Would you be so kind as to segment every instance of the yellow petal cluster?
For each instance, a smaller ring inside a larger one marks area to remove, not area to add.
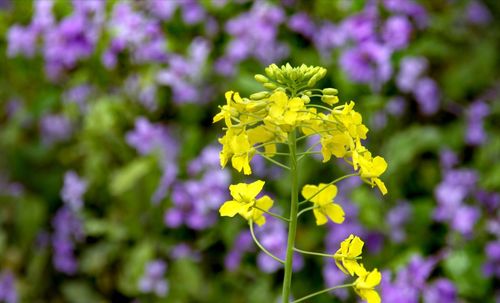
[[[233,199],[225,202],[219,210],[220,216],[225,216],[234,217],[237,213],[247,220],[251,220],[260,226],[264,224],[267,221],[263,215],[264,211],[268,211],[273,205],[273,201],[269,196],[265,195],[258,199],[256,197],[262,189],[265,183],[264,181],[259,180],[249,184],[241,183],[229,187],[231,195]]]
[[[381,278],[381,273],[376,269],[369,272],[365,268],[358,260],[361,259],[362,250],[364,243],[360,238],[351,234],[350,236],[341,243],[340,247],[334,255],[335,263],[345,274],[354,275],[358,276],[353,285],[355,291],[361,298],[369,303],[380,303],[381,301],[380,297],[375,288],[376,286],[380,284]]]
[[[269,157],[273,157],[277,150],[277,144],[286,142],[289,132],[298,128],[304,136],[312,135],[319,135],[323,162],[328,162],[332,157],[345,159],[360,175],[362,179],[373,187],[377,186],[383,195],[387,193],[385,185],[379,177],[387,168],[387,164],[383,158],[379,156],[373,157],[369,151],[362,145],[361,141],[367,138],[368,129],[363,123],[361,114],[354,110],[355,103],[351,101],[345,104],[329,108],[314,105],[309,102],[308,94],[304,93],[290,98],[284,89],[277,89],[271,92],[262,92],[252,95],[254,99],[243,98],[236,92],[230,91],[225,94],[227,104],[220,108],[220,112],[213,117],[213,122],[224,121],[226,126],[226,134],[218,140],[223,146],[220,156],[221,167],[225,167],[229,161],[236,170],[248,175],[252,173],[250,162],[256,153],[260,152]],[[338,102],[338,96],[327,94],[328,98],[321,99],[330,106]],[[335,89],[326,89],[330,94]]]
[[[318,185],[305,185],[302,190],[302,196],[306,199],[314,204],[313,212],[316,219],[316,225],[322,225],[328,222],[328,218],[335,223],[339,224],[343,222],[345,214],[343,210],[340,205],[333,203],[333,200],[337,194],[337,187],[332,184],[325,184],[321,183]]]
[[[363,265],[362,265],[357,269],[356,274],[358,277],[354,283],[354,289],[359,296],[368,303],[380,303],[381,301],[380,296],[374,288],[381,283],[381,273],[376,269],[369,272],[365,269]]]
[[[364,243],[360,238],[351,234],[348,238],[341,243],[339,250],[335,253],[334,257],[336,265],[345,273],[353,276],[356,271],[360,266],[357,260],[361,258],[362,250]]]

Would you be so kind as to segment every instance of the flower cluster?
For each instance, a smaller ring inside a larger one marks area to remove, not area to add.
[[[262,179],[249,184],[241,183],[229,187],[232,199],[224,203],[219,210],[221,216],[234,217],[237,213],[249,222],[251,235],[259,248],[271,258],[285,265],[285,277],[290,274],[293,264],[293,250],[300,253],[333,257],[338,267],[345,273],[357,277],[356,281],[348,286],[352,286],[361,298],[371,303],[380,303],[380,297],[374,289],[382,280],[379,270],[367,271],[359,261],[364,242],[359,238],[352,235],[342,242],[339,250],[333,255],[314,253],[293,248],[297,218],[305,211],[313,210],[317,225],[326,224],[329,220],[340,225],[344,221],[345,213],[341,206],[333,202],[338,190],[334,183],[351,176],[356,176],[373,187],[377,186],[381,193],[385,195],[388,191],[380,177],[388,167],[386,161],[380,156],[373,156],[362,144],[369,129],[362,123],[362,116],[354,110],[354,101],[335,106],[339,101],[338,92],[335,88],[315,89],[314,85],[326,75],[326,69],[319,67],[311,67],[304,65],[294,68],[288,64],[280,67],[272,63],[265,71],[266,75],[257,74],[254,78],[268,90],[253,94],[248,98],[243,98],[236,92],[230,91],[225,94],[227,102],[213,118],[213,123],[224,120],[226,133],[219,141],[222,145],[220,156],[220,163],[223,168],[228,162],[238,171],[248,175],[252,173],[251,161],[255,154],[290,171],[292,176],[292,195],[290,217],[286,218],[269,211],[275,202],[267,194],[257,198],[266,183]],[[328,183],[321,183],[317,185],[305,184],[301,192],[305,200],[298,203],[297,162],[307,154],[321,153],[324,163],[334,158],[344,159],[356,172]],[[266,214],[290,223],[286,255],[282,260],[283,252],[277,251],[270,252],[266,247],[273,247],[274,240],[270,243],[259,242],[253,231],[253,222],[262,227],[266,222]],[[314,136],[319,140],[302,153],[297,153],[297,142]],[[288,297],[290,281],[284,278],[283,297]],[[290,167],[284,164],[277,158],[282,155],[290,156]],[[309,201],[314,205],[303,209],[298,214],[298,205]],[[288,145],[288,153],[279,150],[279,145]],[[235,264],[242,254],[238,250],[233,257]],[[318,144],[322,147],[318,153],[312,151]],[[302,136],[297,139],[297,133]]]
[[[387,164],[381,156],[372,157],[371,153],[362,145],[361,140],[366,139],[367,127],[363,124],[361,115],[354,110],[355,103],[351,101],[342,105],[331,107],[339,102],[336,89],[328,88],[321,90],[313,88],[317,81],[325,76],[327,70],[317,67],[310,67],[303,65],[297,68],[293,68],[288,64],[280,68],[274,64],[266,68],[266,75],[256,75],[256,80],[263,83],[264,87],[272,91],[263,91],[252,95],[248,98],[242,98],[239,93],[230,91],[226,93],[227,104],[221,107],[221,111],[214,117],[213,122],[224,120],[226,127],[226,134],[218,140],[223,146],[220,156],[222,168],[230,161],[236,170],[247,175],[253,173],[249,162],[256,153],[268,158],[277,155],[277,145],[286,144],[289,134],[296,129],[300,130],[304,136],[319,135],[323,162],[327,162],[333,157],[342,158],[351,164],[365,182],[378,187],[383,194],[387,193],[387,189],[379,177],[387,169]],[[315,97],[319,98],[327,107],[313,102]],[[307,192],[314,190],[307,187]]]
[[[352,276],[356,275],[357,279],[353,284],[354,289],[358,295],[369,303],[377,303],[381,302],[380,296],[374,289],[381,281],[381,273],[376,269],[369,271],[365,269],[364,265],[358,262],[361,257],[362,250],[364,243],[360,238],[351,234],[349,237],[342,242],[337,252],[333,255],[335,262],[339,269],[343,271],[344,273]]]

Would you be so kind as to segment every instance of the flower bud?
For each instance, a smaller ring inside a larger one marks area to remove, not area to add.
[[[304,94],[302,96],[301,94],[301,99],[303,100],[305,104],[307,104],[311,101],[310,100],[309,96],[308,96]]]
[[[264,82],[263,86],[268,89],[276,89],[277,87],[277,85],[273,83],[269,82],[265,83]]]
[[[326,88],[322,90],[322,93],[325,95],[336,95],[338,94],[338,90],[334,88]]]
[[[269,96],[269,93],[265,91],[261,92],[255,93],[251,95],[250,94],[250,99],[255,100],[260,100]]]
[[[269,79],[263,75],[259,74],[256,74],[254,77],[256,81],[260,82],[261,83],[265,83],[269,82]]]
[[[339,98],[337,96],[331,95],[324,95],[321,97],[321,101],[328,104],[328,105],[332,105],[337,103],[339,102]]]

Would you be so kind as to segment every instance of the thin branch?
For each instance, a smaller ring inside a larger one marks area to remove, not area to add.
[[[249,220],[250,231],[253,239],[256,245],[265,253],[275,260],[283,264],[286,262],[284,261],[279,258],[275,256],[262,246],[260,242],[257,239],[254,233],[253,226],[253,221],[251,220]]]
[[[351,174],[345,175],[334,180],[327,184],[313,195],[307,199],[303,200],[304,201],[299,202],[299,206],[300,205],[309,201],[320,193],[324,190],[330,185],[334,184],[340,181],[353,176],[359,176],[359,174],[358,173],[355,173]]]
[[[352,283],[350,284],[346,284],[340,285],[322,290],[311,294],[294,301],[290,302],[293,303],[303,302],[305,300],[321,294],[337,289],[350,287],[355,285]]]
[[[270,215],[274,217],[282,220],[287,222],[291,221],[289,219],[282,216],[265,210],[257,206],[253,206],[253,208],[254,208]]]

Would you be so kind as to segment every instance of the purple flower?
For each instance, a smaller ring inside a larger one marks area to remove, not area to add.
[[[410,17],[415,21],[419,28],[423,28],[427,25],[428,21],[428,17],[427,13],[423,7],[412,0],[383,0],[383,3],[386,9],[394,13],[404,14]]]
[[[287,236],[286,225],[277,219],[266,216],[267,218],[266,224],[261,227],[256,227],[256,235],[262,245],[270,252],[274,255],[283,260],[285,259],[286,255]],[[263,252],[259,252],[257,259],[257,265],[263,272],[270,273],[274,272],[283,267],[284,266]],[[295,252],[293,259],[293,270],[300,270],[303,266],[303,257]]]
[[[312,39],[316,30],[316,26],[314,22],[308,14],[304,12],[300,12],[291,16],[288,22],[288,26],[291,30],[300,34],[307,38]]]
[[[186,258],[188,258],[195,261],[200,261],[201,257],[200,252],[194,250],[188,245],[184,243],[179,243],[181,244],[178,244],[173,247],[172,248],[170,252],[170,256],[175,260]]]
[[[491,13],[487,7],[480,1],[472,0],[472,2],[471,0],[466,8],[466,15],[467,21],[468,21],[473,24],[481,25],[485,25],[490,23],[492,19],[492,17]]]
[[[407,221],[410,217],[412,212],[412,208],[408,202],[400,201],[397,205],[388,212],[387,217],[387,221],[389,225],[390,231],[390,237],[394,242],[398,243],[402,242],[406,238],[406,234],[404,230],[404,226]]]
[[[74,211],[80,210],[83,204],[83,200],[82,197],[85,193],[87,189],[87,181],[81,178],[73,171],[67,171],[64,177],[64,185],[62,189],[60,194],[62,199],[68,206],[68,207]]]
[[[138,287],[142,293],[153,293],[160,297],[164,297],[168,294],[169,286],[168,281],[164,279],[164,277],[167,268],[167,264],[162,260],[155,260],[147,263],[145,271],[143,275],[139,281]]]
[[[147,0],[147,6],[149,11],[155,16],[161,19],[162,20],[167,21],[171,19],[180,2],[176,1],[153,0]]]
[[[385,43],[390,47],[395,50],[404,48],[408,45],[412,31],[412,26],[408,19],[404,16],[392,16],[387,19],[384,25],[382,31],[382,37]]]
[[[54,229],[54,232],[52,236],[53,256],[53,262],[55,269],[68,275],[72,275],[75,274],[78,268],[78,262],[74,254],[74,248],[75,242],[82,241],[84,236],[83,231],[82,223],[78,217],[68,208],[63,206],[56,213],[52,220],[52,225]]]
[[[34,15],[31,22],[33,29],[39,33],[50,29],[55,23],[54,18],[52,11],[53,6],[54,2],[53,0],[48,0],[44,1],[33,1],[34,11]]]
[[[397,96],[397,97],[392,98],[387,102],[385,110],[390,114],[397,117],[401,116],[404,112],[406,108],[406,100],[402,97]]]
[[[467,129],[465,138],[467,143],[471,145],[479,145],[483,144],[486,140],[487,136],[484,129],[483,122],[485,117],[489,114],[490,110],[488,105],[484,101],[479,100],[471,104],[466,113],[467,119]]]
[[[418,81],[413,91],[416,100],[419,106],[420,111],[425,115],[430,115],[434,114],[438,111],[440,103],[440,92],[439,88],[437,84],[433,79],[427,77],[419,80]]]
[[[348,38],[348,34],[345,29],[341,26],[336,26],[335,24],[328,22],[323,22],[317,29],[314,34],[313,39],[315,46],[325,60],[330,57],[332,50],[345,44]]]
[[[425,289],[423,295],[425,303],[452,303],[457,302],[457,292],[456,288],[452,282],[447,279],[442,278],[435,281]]]
[[[184,224],[192,229],[199,230],[204,229],[213,225],[217,217],[217,211],[222,203],[227,200],[227,188],[230,182],[230,176],[228,172],[220,169],[217,150],[213,146],[209,146],[202,151],[199,157],[190,162],[188,166],[188,170],[190,179],[184,182],[178,181],[173,188],[171,198],[174,206],[165,212],[164,221],[168,227],[175,228]]]
[[[500,241],[496,241],[494,242],[490,242],[486,245],[485,250],[485,252],[487,260],[483,267],[483,271],[485,275],[489,277],[493,276],[500,277]]]
[[[351,80],[355,82],[371,84],[373,88],[377,90],[390,78],[392,71],[390,60],[391,51],[387,47],[375,42],[367,42],[346,50],[342,55],[340,59],[340,64],[342,68],[347,74]]]
[[[79,85],[69,89],[64,93],[63,100],[66,103],[76,103],[81,111],[86,111],[87,105],[87,101],[89,97],[93,90],[92,86],[86,85]]]
[[[335,287],[333,286],[344,284],[347,278],[347,276],[336,266],[332,260],[329,260],[325,266],[322,272],[326,287]],[[344,300],[348,297],[348,291],[345,289],[339,289],[331,292],[331,294]]]
[[[182,17],[184,22],[189,25],[198,23],[205,19],[206,18],[206,14],[204,9],[203,8],[197,1],[193,0],[186,0],[179,3],[182,7]]]
[[[451,170],[458,162],[458,158],[456,153],[449,149],[445,149],[441,150],[439,155],[441,167],[446,171]]]
[[[0,300],[1,302],[10,303],[17,303],[18,301],[18,295],[15,284],[15,278],[13,274],[8,270],[3,270],[0,275]]]
[[[235,240],[232,249],[226,256],[224,261],[225,267],[228,271],[234,271],[240,266],[242,257],[245,252],[254,251],[255,248],[252,237],[249,230],[245,230],[238,235]]]
[[[176,161],[178,150],[178,144],[172,136],[167,128],[159,124],[150,123],[145,117],[138,117],[135,122],[135,129],[126,134],[126,142],[133,147],[142,155],[147,155],[153,153],[157,153],[160,158],[160,165],[163,172],[158,186],[152,198],[152,203],[158,203],[165,198],[169,189],[175,180],[178,172]]]
[[[204,76],[204,67],[211,51],[211,47],[209,42],[203,38],[196,38],[191,43],[188,49],[188,55],[185,57],[178,55],[171,55],[169,61],[169,69],[160,70],[156,76],[158,83],[169,86],[172,90],[174,101],[179,104],[191,102],[204,103],[210,101],[209,96],[210,88],[206,83]]]
[[[232,38],[227,47],[223,57],[235,62],[239,62],[251,57],[255,58],[265,64],[278,61],[287,55],[289,50],[286,44],[277,42],[278,26],[285,21],[285,13],[282,8],[260,1],[255,1],[250,11],[244,13],[230,20],[226,23],[225,30]]]
[[[369,40],[373,40],[373,37],[375,37],[375,29],[377,18],[377,16],[374,10],[367,10],[363,12],[356,15],[351,16],[344,20],[342,24],[340,25],[346,33],[348,37],[357,42],[363,42]]]
[[[455,210],[453,220],[452,218],[451,224],[452,228],[457,231],[464,235],[468,235],[472,234],[473,229],[476,223],[481,215],[480,211],[477,207],[469,206],[462,206]]]
[[[398,88],[403,92],[411,92],[415,87],[418,80],[422,75],[428,67],[428,61],[423,57],[406,57],[401,60],[400,65],[400,70],[397,76],[396,81]]]
[[[51,144],[55,143],[69,139],[73,132],[73,128],[71,123],[65,116],[54,114],[50,115],[46,115],[41,119],[40,124],[40,129],[42,137],[42,141],[46,144]]]
[[[23,27],[18,25],[14,25],[9,29],[7,34],[8,48],[7,53],[9,57],[12,57],[21,54],[27,57],[33,57],[36,51],[36,47],[37,33],[30,27]]]

